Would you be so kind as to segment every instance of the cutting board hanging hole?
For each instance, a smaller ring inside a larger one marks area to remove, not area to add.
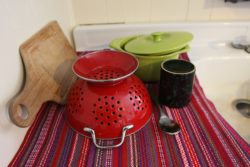
[[[27,120],[28,116],[28,111],[26,107],[22,104],[20,104],[17,109],[17,113],[19,117],[23,120]]]

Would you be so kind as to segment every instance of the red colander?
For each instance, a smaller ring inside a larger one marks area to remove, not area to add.
[[[140,79],[133,74],[136,70],[138,66],[138,62],[136,58],[126,53],[117,51],[100,51],[91,53],[77,59],[73,66],[73,71],[79,78],[71,89],[69,94],[67,104],[66,119],[68,123],[73,129],[81,134],[92,138],[95,145],[100,148],[111,148],[120,146],[123,143],[125,136],[132,134],[139,130],[149,121],[152,111],[152,106],[149,94],[146,87]],[[116,145],[108,146],[101,146],[96,143],[96,138],[101,139],[110,139],[121,138],[121,142]]]

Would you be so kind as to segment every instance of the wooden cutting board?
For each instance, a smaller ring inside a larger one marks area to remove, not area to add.
[[[16,97],[14,97],[9,106],[9,115],[12,122],[21,127],[26,127],[32,124],[32,123],[35,118],[37,113],[44,102],[49,101],[54,101],[61,104],[66,104],[67,95],[76,78],[72,71],[72,64],[77,57],[74,50],[65,36],[63,32],[55,20],[47,25],[20,46],[20,51],[21,57],[23,61],[25,73],[23,89],[20,92]]]

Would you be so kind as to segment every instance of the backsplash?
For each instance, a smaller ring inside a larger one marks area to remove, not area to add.
[[[94,24],[117,23],[135,23],[142,22],[147,23],[156,22],[160,22],[197,21],[243,21],[250,20],[250,2],[237,2],[239,3],[224,2],[224,0],[73,0],[73,7],[75,16],[76,24]]]

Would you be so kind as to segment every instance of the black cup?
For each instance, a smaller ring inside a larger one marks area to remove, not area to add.
[[[180,108],[185,106],[189,104],[190,99],[192,91],[193,84],[195,73],[195,67],[191,62],[183,60],[177,59],[171,59],[173,60],[168,60],[163,62],[161,65],[160,87],[159,92],[159,99],[160,103],[172,108]]]

